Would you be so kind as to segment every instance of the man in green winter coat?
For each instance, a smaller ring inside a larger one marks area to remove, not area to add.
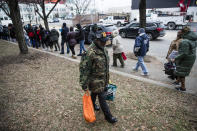
[[[113,117],[106,102],[105,97],[104,90],[107,85],[108,85],[109,79],[109,58],[108,53],[105,47],[105,45],[108,39],[105,32],[102,33],[96,33],[96,39],[90,46],[86,52],[82,54],[80,65],[80,86],[81,84],[83,90],[85,91],[89,89],[91,92],[91,96],[93,104],[95,110],[99,110],[101,108],[95,104],[96,98],[98,95],[99,103],[104,114],[105,118],[108,122],[113,123],[117,122],[117,118]]]
[[[186,91],[185,84],[185,77],[189,75],[194,63],[195,63],[196,55],[197,40],[197,36],[194,32],[190,31],[190,28],[188,27],[186,27],[181,30],[182,32],[182,36],[183,40],[181,42],[179,46],[178,52],[178,56],[175,58],[176,68],[175,74],[178,78],[178,82],[181,82],[181,86],[180,87],[176,87],[176,89],[182,91]]]

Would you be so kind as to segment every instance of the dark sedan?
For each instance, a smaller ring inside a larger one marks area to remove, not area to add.
[[[111,42],[113,38],[112,37],[112,32],[115,30],[117,30],[117,27],[113,25],[98,25],[98,31],[106,32],[106,33],[110,40],[107,45],[111,45]],[[91,25],[84,26],[83,28],[85,32],[85,44],[92,44],[88,41],[88,37],[89,33],[92,29],[92,25],[93,27],[92,23]]]
[[[159,38],[157,37],[161,37],[165,36],[165,32],[164,27],[161,22],[149,22],[151,23],[146,23],[146,33],[151,41],[152,40]],[[138,31],[140,27],[138,26],[141,25],[137,22],[133,23],[132,23],[123,28],[122,27],[119,31],[121,37],[124,38],[129,37],[134,38],[138,35]]]

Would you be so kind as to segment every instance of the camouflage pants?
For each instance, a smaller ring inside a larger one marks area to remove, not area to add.
[[[122,55],[122,53],[117,53],[119,54],[113,54],[113,66],[117,66],[117,60],[118,58],[120,62],[122,67],[124,67],[124,61]]]

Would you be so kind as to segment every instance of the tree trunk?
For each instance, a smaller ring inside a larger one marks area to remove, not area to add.
[[[47,30],[49,30],[49,27],[47,17],[45,10],[45,5],[44,0],[43,0],[40,6],[41,6],[43,15],[44,20],[43,18],[44,22],[45,28]]]
[[[19,7],[18,2],[18,0],[8,0],[7,2],[10,10],[10,14],[13,24],[14,28],[15,26],[16,39],[17,39],[21,55],[22,54],[26,54],[28,53],[28,49],[26,44],[25,41],[23,29],[21,18]]]
[[[48,30],[49,30],[49,27],[48,22],[46,17],[45,16],[44,21],[45,29]]]
[[[140,20],[140,28],[145,28],[146,26],[146,0],[140,0],[139,8]]]

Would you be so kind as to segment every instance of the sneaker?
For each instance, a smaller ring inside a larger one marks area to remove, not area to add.
[[[113,64],[113,65],[111,66],[116,67],[118,66]]]
[[[60,54],[64,54],[62,51]]]
[[[77,56],[82,56],[82,54],[78,54]]]
[[[132,70],[136,72],[138,72],[138,71],[134,66]]]
[[[180,87],[175,87],[176,90],[181,91],[185,91],[187,90]]]
[[[150,74],[146,73],[141,73],[142,76],[148,76]]]

